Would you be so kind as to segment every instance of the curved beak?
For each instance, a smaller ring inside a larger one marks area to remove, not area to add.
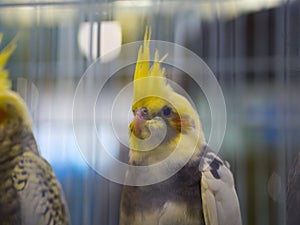
[[[139,108],[135,110],[135,114],[133,122],[134,133],[137,137],[141,137],[142,132],[145,128],[145,122],[150,119],[148,112],[146,108]]]

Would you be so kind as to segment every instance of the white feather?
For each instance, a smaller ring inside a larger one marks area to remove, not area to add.
[[[238,200],[234,185],[234,182],[232,174],[226,163],[222,160],[211,150],[206,147],[206,151],[203,156],[202,161],[200,165],[200,170],[202,175],[201,184],[201,190],[203,210],[206,225],[240,225],[242,224],[241,220],[240,209]],[[216,178],[211,171],[212,169],[211,164],[214,159],[218,160],[220,162],[219,167],[215,170],[220,178]]]

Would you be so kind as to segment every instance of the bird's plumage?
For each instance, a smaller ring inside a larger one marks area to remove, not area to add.
[[[0,91],[6,90],[10,89],[11,85],[11,83],[9,79],[7,78],[8,76],[8,72],[4,67],[11,54],[12,54],[16,47],[17,36],[1,51],[0,56]],[[1,43],[3,38],[3,34],[1,32],[0,34],[0,45]]]
[[[200,165],[198,170],[202,173],[201,186],[201,192],[202,198],[203,212],[206,224],[229,225],[241,225],[241,218],[238,198],[235,190],[234,181],[232,174],[229,168],[229,163],[223,160],[213,151],[207,146],[205,146],[202,151],[202,156]]]
[[[0,219],[0,225],[45,225],[47,224],[66,225],[70,223],[69,214],[62,190],[49,163],[40,156],[38,149],[32,130],[32,126],[28,111],[24,102],[19,95],[10,89],[11,84],[8,78],[8,71],[3,68],[16,46],[14,39],[0,53]]]
[[[298,153],[291,168],[289,172],[287,190],[287,201],[286,205],[287,209],[287,225],[298,225],[300,221],[299,206],[300,208],[300,153]]]
[[[173,91],[165,75],[165,69],[160,66],[163,59],[159,59],[158,49],[155,53],[154,61],[150,68],[150,39],[151,31],[145,33],[144,45],[140,47],[134,77],[134,90],[132,110],[134,114],[134,118],[130,125],[130,155],[129,164],[136,166],[145,166],[154,165],[165,160],[167,165],[166,169],[157,171],[157,175],[167,173],[168,170],[179,168],[175,174],[158,183],[142,186],[124,186],[121,203],[120,225],[178,225],[241,225],[241,219],[238,199],[235,191],[233,177],[226,162],[219,157],[206,145],[198,114],[186,98]],[[135,177],[135,173],[129,170],[126,178],[135,179],[147,179],[148,173]],[[172,155],[176,150],[176,156],[171,160],[166,160]],[[159,140],[159,145],[148,146]]]

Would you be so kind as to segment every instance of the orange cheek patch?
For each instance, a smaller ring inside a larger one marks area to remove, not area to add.
[[[0,125],[2,123],[7,119],[8,115],[6,111],[1,108],[0,109]]]
[[[171,125],[175,127],[178,132],[186,133],[187,131],[193,127],[193,126],[190,121],[189,118],[181,117],[176,113],[173,117],[171,121]]]
[[[174,114],[171,121],[171,125],[178,131],[176,132],[181,132],[181,126],[182,126],[180,117],[177,113],[175,114]]]

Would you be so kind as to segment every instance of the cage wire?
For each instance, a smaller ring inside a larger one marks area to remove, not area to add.
[[[0,32],[4,33],[4,44],[19,33],[18,47],[7,66],[13,83],[13,88],[20,93],[28,105],[34,125],[34,130],[41,153],[51,164],[64,190],[74,225],[89,224],[118,225],[121,185],[108,180],[101,176],[87,163],[79,149],[73,132],[72,117],[73,100],[77,86],[84,73],[96,60],[105,61],[121,60],[117,56],[103,57],[105,53],[126,43],[142,40],[146,25],[152,26],[152,39],[174,42],[191,50],[204,60],[216,76],[225,97],[227,113],[227,128],[221,150],[219,154],[230,163],[234,176],[242,214],[243,225],[279,225],[286,224],[286,193],[288,173],[298,152],[300,142],[299,103],[300,5],[298,1],[181,1],[60,1],[0,0]],[[107,110],[115,95],[132,79],[134,64],[121,69],[108,80],[100,94],[101,98],[96,106],[99,118],[96,127],[101,127],[98,138],[105,140],[113,150],[113,155],[124,162],[128,161],[128,148],[116,141],[105,128],[110,119],[105,117],[101,110]],[[201,117],[206,138],[210,131],[210,112],[205,96],[195,85],[194,81],[175,68],[167,67],[167,73],[188,92],[195,102]],[[91,144],[92,163],[97,163],[96,137],[88,137],[88,131],[94,127],[94,118],[82,118],[78,122],[81,128],[79,132],[86,142]],[[91,90],[95,89],[96,80],[91,80],[86,86],[85,96],[81,96],[83,101],[90,98]],[[128,123],[128,112],[120,112],[120,123]],[[104,167],[109,170],[111,165],[104,163]],[[131,52],[136,58],[137,52]]]

